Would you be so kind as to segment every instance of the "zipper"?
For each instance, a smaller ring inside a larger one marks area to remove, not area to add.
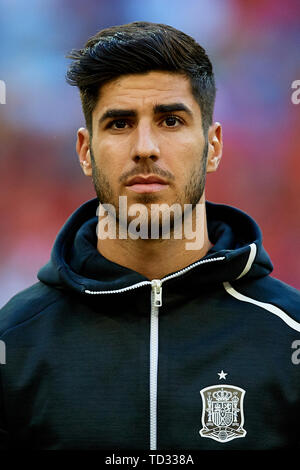
[[[148,285],[152,285],[152,281],[143,281],[124,288],[106,291],[92,291],[88,289],[84,289],[83,292],[87,294],[93,295],[110,294],[116,294],[125,292]],[[224,260],[226,256],[221,256],[223,257],[210,258],[198,261],[199,262],[194,263],[183,269],[163,278],[160,280],[161,284],[168,280],[178,277],[194,268],[199,265],[211,262]],[[163,304],[161,303],[160,307]],[[158,280],[153,280],[156,281]]]
[[[150,450],[157,450],[157,391],[158,369],[159,339],[159,309],[162,305],[162,284],[168,280],[181,276],[195,267],[207,263],[224,260],[225,256],[222,257],[210,258],[199,261],[183,269],[161,279],[155,279],[151,281],[144,281],[125,288],[108,291],[95,291],[85,290],[84,292],[88,294],[110,294],[121,293],[148,285],[151,285],[151,308],[150,331],[150,362],[149,366],[150,370],[149,378],[150,406]]]
[[[150,394],[150,450],[156,450],[157,446],[157,389],[158,367],[158,358],[159,326],[159,308],[162,304],[162,282],[158,279],[154,279],[152,282],[151,305],[150,335],[150,376],[149,374],[150,384],[149,388]]]
[[[160,307],[162,304],[162,281],[158,279],[151,280],[153,297],[154,306],[156,307]]]

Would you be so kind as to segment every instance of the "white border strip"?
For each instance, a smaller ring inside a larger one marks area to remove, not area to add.
[[[251,269],[251,268],[257,253],[257,248],[255,243],[253,243],[249,245],[250,249],[248,260],[244,269],[242,272],[236,279],[239,279],[249,272],[248,271]]]
[[[297,331],[300,332],[300,323],[297,322],[290,317],[283,311],[277,307],[272,304],[258,301],[244,295],[240,293],[233,288],[229,282],[224,282],[223,285],[228,294],[232,296],[241,301],[248,302],[258,306],[281,318],[288,326]]]

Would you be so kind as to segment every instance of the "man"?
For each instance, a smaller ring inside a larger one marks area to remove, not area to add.
[[[1,339],[6,345],[7,362],[1,366],[1,439],[3,448],[54,449],[182,449],[280,449],[298,447],[299,441],[298,425],[300,404],[298,352],[300,334],[299,291],[270,276],[272,264],[262,245],[261,232],[254,220],[237,208],[205,201],[205,173],[217,171],[222,151],[221,125],[213,120],[215,88],[212,66],[203,48],[187,35],[167,25],[138,22],[103,30],[90,39],[82,50],[71,52],[72,63],[67,74],[68,83],[79,87],[87,127],[78,129],[76,148],[84,174],[91,177],[98,197],[84,204],[69,218],[56,239],[50,262],[39,271],[37,283],[17,295],[2,309],[0,317]]]

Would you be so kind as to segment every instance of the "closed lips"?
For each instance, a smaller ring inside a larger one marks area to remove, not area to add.
[[[132,178],[127,184],[127,186],[131,186],[137,184],[154,184],[152,183],[161,184],[167,184],[166,181],[156,176],[151,176],[147,178],[139,176]]]

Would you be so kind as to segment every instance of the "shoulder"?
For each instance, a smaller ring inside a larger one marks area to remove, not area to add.
[[[49,307],[62,300],[62,295],[60,291],[49,287],[38,281],[37,283],[16,294],[0,309],[0,336],[4,334],[9,330],[29,320],[43,312]]]
[[[297,289],[271,276],[267,276],[259,279],[248,279],[244,278],[228,283],[224,283],[224,286],[228,293],[240,300],[252,304],[256,305],[280,317],[293,328],[300,332],[300,291]]]

